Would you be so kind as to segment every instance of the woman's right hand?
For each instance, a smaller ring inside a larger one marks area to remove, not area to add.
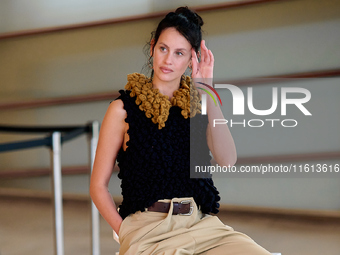
[[[205,40],[201,40],[201,60],[199,63],[197,55],[194,49],[191,50],[192,56],[191,62],[192,64],[192,77],[194,80],[197,79],[209,79],[212,81],[213,77],[214,59],[213,53],[207,48],[205,44]]]

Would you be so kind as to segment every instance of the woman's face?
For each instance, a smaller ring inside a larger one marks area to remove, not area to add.
[[[190,62],[191,58],[191,45],[184,36],[181,35],[175,28],[171,27],[166,29],[162,31],[156,44],[153,48],[153,59],[154,79],[155,83],[158,80],[165,82],[170,82],[179,81],[181,77],[187,68]]]

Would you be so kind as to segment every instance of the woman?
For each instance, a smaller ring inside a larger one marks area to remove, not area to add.
[[[201,38],[201,28],[203,22],[200,16],[185,7],[180,7],[174,12],[169,13],[159,24],[150,42],[150,65],[152,69],[151,79],[136,73],[128,75],[128,82],[124,90],[119,91],[121,95],[111,103],[102,123],[90,188],[90,194],[99,211],[115,232],[119,234],[120,247],[120,255],[129,254],[270,254],[246,235],[235,231],[230,227],[225,225],[216,217],[208,214],[218,212],[220,198],[211,178],[189,178],[193,164],[208,165],[211,158],[209,150],[219,165],[233,165],[236,161],[236,151],[233,139],[226,125],[212,126],[213,119],[224,119],[220,108],[215,106],[213,100],[207,97],[207,115],[200,114],[201,110],[200,97],[204,91],[195,87],[203,87],[202,83],[212,85],[214,58],[212,52],[208,50]],[[108,191],[108,185],[116,159],[119,163],[123,202],[118,211]],[[190,78],[183,76],[188,67],[192,70],[192,79],[198,82],[194,85]],[[200,62],[198,59],[200,47],[201,51]]]

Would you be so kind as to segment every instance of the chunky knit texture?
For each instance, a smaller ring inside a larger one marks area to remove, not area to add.
[[[180,88],[174,92],[174,96],[169,101],[169,97],[160,93],[158,89],[153,88],[152,82],[145,75],[136,73],[128,75],[128,82],[125,86],[125,90],[131,90],[130,97],[136,97],[135,101],[140,110],[144,111],[146,116],[151,119],[154,124],[158,123],[158,128],[160,129],[164,127],[169,115],[169,110],[171,106],[177,106],[182,109],[181,113],[185,118],[194,117],[197,113],[201,113],[201,105],[198,91],[192,86],[191,79],[189,76],[182,76]]]
[[[129,124],[128,132],[130,139],[127,143],[127,148],[125,152],[122,147],[118,154],[117,159],[120,170],[118,177],[122,180],[121,184],[123,199],[119,212],[123,219],[132,213],[139,211],[143,211],[159,199],[170,199],[176,197],[193,197],[204,213],[218,213],[219,202],[220,198],[211,178],[190,179],[190,167],[206,165],[210,165],[211,158],[209,154],[209,149],[206,142],[206,131],[208,120],[206,115],[196,114],[194,117],[188,118],[183,117],[183,110],[177,105],[170,104],[169,113],[166,120],[159,129],[159,122],[154,123],[139,106],[136,101],[137,95],[131,95],[131,90],[119,90],[120,96],[116,99],[122,99],[128,117],[124,120]],[[199,148],[200,153],[195,154],[195,151],[191,148]]]

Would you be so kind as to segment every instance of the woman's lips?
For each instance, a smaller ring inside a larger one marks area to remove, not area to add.
[[[160,70],[164,73],[169,73],[173,72],[173,70],[165,67],[160,67]]]

